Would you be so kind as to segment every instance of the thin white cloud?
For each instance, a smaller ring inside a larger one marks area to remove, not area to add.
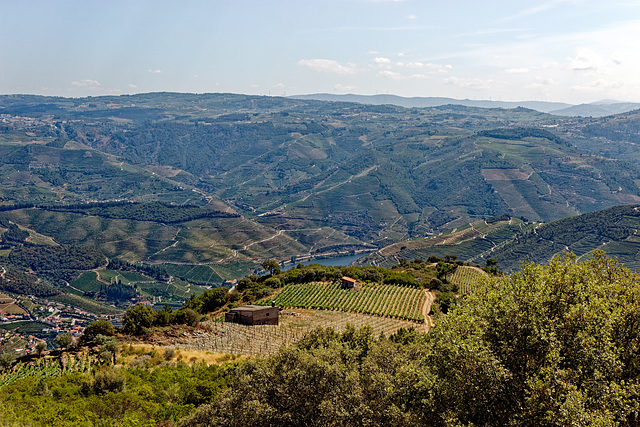
[[[355,31],[356,32],[363,32],[367,31],[374,32],[392,32],[415,31],[424,31],[438,29],[434,26],[424,25],[400,25],[398,26],[345,26],[339,27],[325,28],[321,31],[326,32],[334,32],[338,31],[349,32]]]
[[[402,80],[417,79],[426,79],[432,77],[432,75],[423,73],[403,74],[399,72],[388,70],[382,70],[377,73],[377,76],[380,77],[398,81]]]
[[[603,92],[609,90],[623,88],[624,84],[618,81],[610,81],[603,79],[598,79],[583,85],[575,85],[571,87],[572,89],[580,92],[595,93]]]
[[[341,92],[350,92],[356,90],[357,88],[356,86],[350,85],[337,84],[333,86],[334,91]]]
[[[529,72],[529,69],[527,68],[508,68],[503,71],[508,74],[525,74]]]
[[[554,69],[560,67],[560,65],[558,62],[554,61],[545,61],[541,64],[541,68],[544,69]]]
[[[575,57],[569,57],[568,60],[570,69],[577,71],[594,71],[606,69],[608,67],[621,64],[622,60],[617,52],[613,57],[607,58],[604,57],[600,54],[589,48],[579,48]]]
[[[529,8],[523,9],[513,14],[498,20],[497,22],[505,22],[527,17],[541,13],[545,12],[563,3],[576,3],[576,0],[552,0],[541,3]]]
[[[300,66],[306,67],[318,72],[329,73],[333,73],[343,75],[349,75],[357,73],[357,68],[355,64],[351,63],[343,64],[337,61],[328,59],[304,59],[297,62],[297,64]]]
[[[81,87],[85,87],[96,88],[102,85],[101,84],[101,83],[95,80],[87,79],[82,79],[84,80],[70,82],[74,86]]]
[[[412,62],[404,63],[398,63],[397,66],[403,66],[410,69],[419,69],[440,72],[445,72],[453,68],[448,64],[444,64],[424,63],[417,61]]]
[[[162,70],[158,69],[148,69],[148,72],[152,74],[161,74],[162,72]]]
[[[375,59],[374,57],[374,62],[379,65],[387,65],[391,63],[391,60],[387,58],[381,57],[376,57]]]
[[[444,80],[445,84],[454,86],[466,89],[477,90],[483,90],[490,89],[494,81],[491,79],[469,78],[460,78],[453,76]]]
[[[523,86],[527,89],[537,90],[546,89],[552,86],[554,86],[558,84],[555,80],[551,78],[547,78],[538,76],[536,79],[536,82]]]
[[[519,28],[486,28],[475,31],[456,34],[454,37],[475,37],[492,35],[509,33],[513,33],[523,31]]]
[[[388,70],[382,70],[384,71],[380,71],[377,75],[381,77],[387,78],[395,80],[403,80],[408,78],[404,75],[400,73]]]

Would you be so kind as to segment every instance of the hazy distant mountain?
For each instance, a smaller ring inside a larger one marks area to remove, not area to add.
[[[383,94],[374,95],[334,94],[321,93],[320,94],[297,95],[289,97],[294,99],[342,102],[352,102],[373,105],[383,105],[387,104],[410,108],[416,108],[433,107],[447,105],[459,105],[471,107],[490,108],[513,108],[522,107],[561,116],[600,117],[628,112],[640,108],[640,103],[628,103],[611,100],[605,100],[587,104],[574,105],[558,102],[530,101],[507,102],[502,101],[458,99],[443,97],[403,97],[395,95]]]
[[[612,101],[599,101],[599,102],[587,104],[582,104],[548,112],[551,114],[565,116],[599,117],[623,113],[634,110],[640,109],[640,103],[627,103]]]
[[[513,108],[522,107],[531,109],[546,113],[572,107],[571,104],[556,102],[530,101],[511,102],[484,100],[471,100],[467,99],[461,100],[444,97],[404,97],[386,94],[370,95],[359,95],[347,94],[343,95],[335,94],[325,94],[294,95],[290,97],[296,99],[347,102],[354,102],[363,104],[376,105],[390,104],[408,108],[414,108],[433,107],[452,104],[453,105],[461,105],[470,107],[491,108]]]

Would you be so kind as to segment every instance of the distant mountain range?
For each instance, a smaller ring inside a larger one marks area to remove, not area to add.
[[[578,117],[601,117],[640,109],[640,103],[632,103],[607,100],[586,104],[574,105],[560,102],[528,101],[509,102],[503,101],[458,99],[443,97],[403,97],[395,95],[383,94],[374,95],[334,94],[319,93],[321,94],[296,95],[289,98],[304,100],[314,100],[340,102],[352,102],[371,105],[394,105],[409,108],[417,108],[434,107],[446,105],[460,105],[469,107],[492,108],[515,108],[520,107],[561,116]]]

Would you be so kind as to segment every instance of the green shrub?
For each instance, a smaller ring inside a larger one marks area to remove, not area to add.
[[[125,384],[125,375],[120,369],[112,367],[100,370],[94,374],[93,385],[93,391],[97,394],[102,394],[110,392],[119,392],[124,390]]]

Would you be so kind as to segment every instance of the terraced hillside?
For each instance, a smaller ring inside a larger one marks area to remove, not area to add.
[[[397,243],[387,246],[358,260],[357,265],[375,265],[383,267],[390,267],[396,264],[402,259],[427,259],[431,256],[442,258],[448,255],[456,256],[461,261],[471,263],[484,264],[485,260],[493,257],[494,252],[511,241],[516,235],[535,228],[539,224],[525,222],[520,219],[505,216],[471,223],[455,228],[434,236]]]
[[[601,249],[611,256],[619,258],[630,269],[640,269],[640,207],[635,205],[615,207],[546,223],[526,223],[516,220],[502,221],[491,224],[486,223],[472,224],[426,239],[420,239],[391,245],[357,261],[362,265],[369,263],[384,266],[393,265],[399,259],[427,258],[432,255],[438,256],[455,255],[462,261],[484,265],[487,259],[492,259],[498,262],[498,267],[505,271],[518,270],[524,261],[542,263],[563,252],[572,252],[582,259],[595,249]],[[493,231],[485,230],[490,224]],[[486,231],[485,235],[477,230]]]
[[[640,268],[640,206],[620,206],[600,211],[563,219],[544,224],[519,236],[493,253],[492,257],[499,262],[500,266],[507,271],[519,268],[523,259],[533,262],[543,262],[549,259],[554,255],[563,252],[574,252],[579,258],[586,257],[594,249],[603,249],[608,255],[618,257],[628,268],[635,269]]]

